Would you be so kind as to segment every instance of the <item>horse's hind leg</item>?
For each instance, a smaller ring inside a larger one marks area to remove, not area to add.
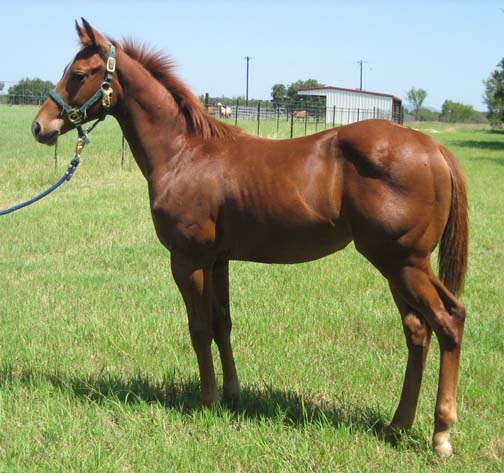
[[[229,265],[228,261],[224,261],[215,263],[213,274],[213,287],[214,291],[213,308],[213,328],[214,338],[219,350],[223,372],[223,398],[227,401],[238,400],[240,393],[240,385],[235,365],[230,338],[232,323],[230,314],[229,293]]]
[[[440,347],[440,366],[438,390],[435,412],[435,422],[433,438],[433,447],[435,451],[444,456],[449,456],[452,451],[449,437],[451,426],[456,422],[456,402],[460,355],[465,315],[465,310],[461,303],[456,299],[433,273],[427,259],[414,263],[410,262],[399,268],[395,274],[388,272],[388,278],[391,284],[408,304],[422,314],[428,324],[434,331],[438,339]]]
[[[411,307],[399,293],[391,285],[391,291],[399,311],[401,315],[404,333],[408,350],[408,358],[403,387],[399,404],[390,426],[392,430],[407,428],[411,427],[414,421],[422,379],[424,369],[429,348],[432,330],[420,313]]]

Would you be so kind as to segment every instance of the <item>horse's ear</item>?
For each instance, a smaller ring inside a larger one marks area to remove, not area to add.
[[[80,40],[82,41],[83,38],[85,33],[84,32],[80,25],[78,23],[76,19],[75,21],[75,27]]]
[[[87,21],[82,18],[83,26],[80,26],[76,20],[75,22],[76,30],[79,37],[80,43],[81,41],[82,46],[86,47],[91,46],[96,44],[96,41],[94,31]]]
[[[99,33],[83,18],[81,18],[83,26],[82,28],[76,21],[76,27],[82,46],[96,46],[105,49],[108,43],[104,37]]]
[[[95,31],[89,23],[83,18],[81,18],[86,33],[91,42],[91,45],[97,45]]]

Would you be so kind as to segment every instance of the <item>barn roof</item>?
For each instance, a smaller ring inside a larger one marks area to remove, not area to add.
[[[350,92],[359,94],[379,96],[391,98],[397,101],[402,102],[402,100],[394,95],[383,93],[374,92],[356,89],[352,89],[330,86],[325,86],[321,87],[314,87],[302,88],[298,89],[298,93],[305,91],[337,91]]]

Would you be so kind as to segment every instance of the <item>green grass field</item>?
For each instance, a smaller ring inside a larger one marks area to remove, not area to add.
[[[233,343],[244,395],[237,406],[213,411],[199,409],[196,360],[191,347],[183,304],[169,272],[169,255],[157,241],[150,216],[146,185],[130,154],[121,170],[121,134],[112,118],[96,129],[74,178],[53,195],[25,210],[0,218],[0,472],[44,471],[121,472],[160,471],[230,472],[301,471],[504,471],[504,134],[483,128],[422,124],[422,129],[450,147],[463,164],[468,180],[471,218],[470,262],[463,302],[468,307],[459,391],[459,422],[453,429],[454,456],[446,461],[431,454],[430,448],[439,359],[436,341],[432,344],[414,428],[394,446],[383,439],[383,426],[390,420],[398,402],[406,360],[406,349],[399,317],[383,278],[352,248],[313,263],[291,266],[272,266],[235,262],[231,263],[231,304],[234,322]],[[75,134],[60,138],[58,169],[54,169],[54,150],[35,143],[29,130],[36,108],[0,106],[0,208],[4,208],[39,192],[63,173],[73,153]],[[277,133],[262,123],[262,136]],[[250,131],[255,133],[257,123],[250,123]]]

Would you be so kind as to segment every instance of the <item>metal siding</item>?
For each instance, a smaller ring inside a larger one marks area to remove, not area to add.
[[[333,120],[334,108],[336,108],[335,121],[338,124],[346,124],[368,118],[382,118],[391,119],[392,115],[392,105],[393,101],[392,97],[378,95],[374,95],[370,93],[361,93],[358,91],[346,91],[330,89],[321,89],[319,90],[311,90],[299,91],[298,94],[302,95],[325,96],[327,111],[326,119],[330,124]]]

